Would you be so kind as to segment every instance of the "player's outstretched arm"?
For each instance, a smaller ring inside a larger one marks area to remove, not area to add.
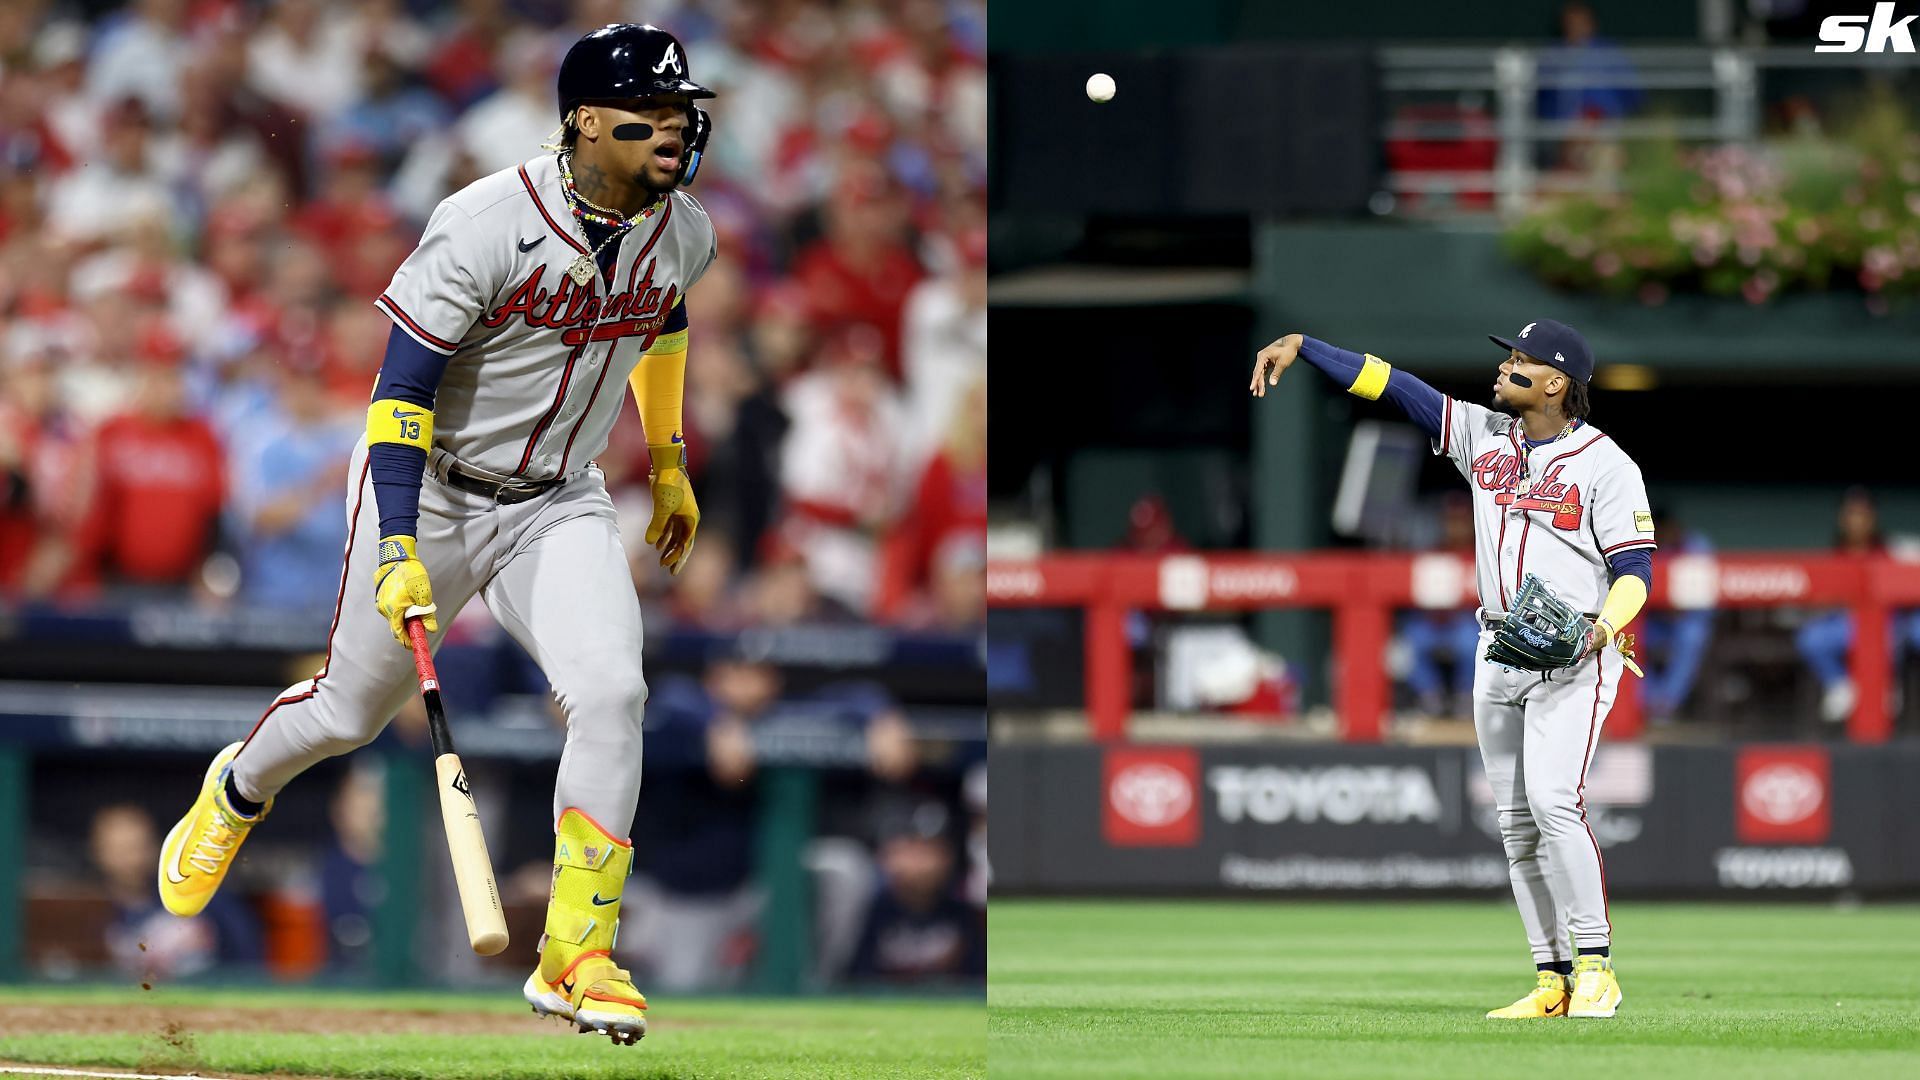
[[[1299,357],[1346,387],[1348,392],[1371,401],[1384,397],[1396,404],[1431,438],[1440,438],[1446,398],[1418,377],[1396,369],[1372,354],[1358,354],[1297,333],[1280,338],[1259,351],[1250,389],[1254,396],[1264,398],[1266,387],[1277,383],[1280,376]]]

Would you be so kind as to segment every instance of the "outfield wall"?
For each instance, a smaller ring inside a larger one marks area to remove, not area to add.
[[[995,893],[1198,893],[1505,892],[1509,886],[1494,810],[1477,751],[1470,748],[1002,744],[993,746],[992,859]],[[1671,747],[1605,742],[1589,767],[1585,789],[1590,827],[1603,852],[1609,889],[1616,895],[1650,894],[1915,893],[1920,885],[1920,744],[1898,743],[1873,747],[1813,744]]]

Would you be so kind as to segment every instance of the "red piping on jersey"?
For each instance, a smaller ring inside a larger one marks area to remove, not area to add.
[[[664,203],[658,224],[646,243],[636,257],[630,269],[629,282],[629,291],[636,285],[640,264],[645,260],[664,232],[665,226],[670,219],[675,203],[670,196]]]
[[[535,428],[524,450],[520,464],[512,475],[520,476],[528,466],[532,454],[560,407],[566,394],[574,364],[591,342],[617,338],[640,332],[646,321],[626,320],[621,322],[594,325],[589,333],[579,334],[577,329],[563,334],[563,342],[572,346],[554,402]],[[666,202],[656,227],[634,261],[632,273],[637,273],[638,267],[661,237],[671,216],[673,201],[670,197]],[[580,418],[576,423],[563,451],[560,475],[565,473],[566,457],[605,380],[607,368],[603,368]],[[520,171],[523,179],[527,177],[523,166]],[[612,346],[608,358],[610,368]]]
[[[590,413],[612,364],[610,350],[609,361],[597,380],[579,419],[570,433],[562,454],[561,471],[564,475],[572,446]],[[647,339],[639,345],[643,354],[640,362],[644,363],[644,353],[652,344],[657,331],[648,325],[655,320],[629,320],[619,326],[634,325],[650,327],[646,330],[629,332],[647,332]],[[678,286],[669,286],[662,306],[670,311],[675,301]],[[634,265],[638,267],[638,259]]]
[[[389,295],[383,293],[376,302],[402,323],[408,329],[424,343],[451,353],[458,348],[457,343],[451,343],[427,331],[401,308]]]
[[[1618,551],[1639,547],[1653,548],[1657,547],[1656,541],[1648,540],[1632,539],[1602,550],[1602,555],[1610,555]]]
[[[1604,678],[1604,654],[1596,657],[1596,688],[1587,737],[1587,752],[1584,759],[1577,791],[1577,806],[1583,826],[1587,833],[1595,853],[1601,880],[1603,903],[1603,915],[1608,927],[1609,942],[1611,937],[1610,903],[1608,902],[1604,860],[1587,818],[1584,802],[1584,786],[1586,774],[1596,747],[1595,738],[1599,707]]]
[[[575,364],[587,346],[583,343],[576,346],[569,351],[561,380],[553,402],[535,427],[523,452],[523,456],[512,476],[520,477],[528,466],[534,449],[560,408],[565,396]]]
[[[1503,576],[1499,572],[1499,562],[1503,554],[1504,536],[1510,514],[1503,506],[1500,511],[1501,526],[1496,543],[1495,559],[1496,567],[1496,579],[1499,583],[1501,595],[1501,606],[1503,610],[1508,609],[1510,603]],[[1518,430],[1518,420],[1509,429],[1509,440],[1517,460],[1519,453],[1519,442],[1516,434]],[[1516,575],[1516,585],[1519,580]]]
[[[352,550],[359,512],[365,493],[367,475],[370,468],[370,458],[364,462],[358,485],[348,536],[343,553],[343,567],[327,641],[327,648],[322,667],[312,681],[312,686],[308,690],[276,699],[268,708],[242,743],[242,751],[278,707],[309,699],[317,694],[319,684],[328,673],[335,636],[337,632],[350,570]]]
[[[590,414],[593,404],[612,366],[610,362],[603,366],[599,377],[596,382],[580,418],[576,423],[563,450],[560,473],[564,475],[566,471],[567,459],[580,429]]]
[[[1519,540],[1519,548],[1516,565],[1515,587],[1516,593],[1520,589],[1524,574],[1524,565],[1527,537],[1530,531],[1532,516],[1529,512],[1525,517]]]
[[[523,163],[517,170],[527,192],[541,215],[553,232],[582,254],[591,254],[590,250],[561,227],[550,214],[541,199]]]
[[[1600,434],[1586,444],[1576,449],[1557,456],[1551,460],[1551,464],[1558,465],[1590,448],[1600,442],[1610,438],[1607,434]]]

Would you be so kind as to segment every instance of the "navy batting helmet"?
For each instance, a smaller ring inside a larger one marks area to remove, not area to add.
[[[685,50],[675,36],[650,24],[613,23],[589,33],[570,48],[558,71],[558,95],[563,121],[569,122],[579,104],[612,103],[657,96],[676,95],[691,99],[715,98],[715,92],[690,80]],[[677,182],[691,184],[712,127],[708,113],[690,103],[686,150]]]

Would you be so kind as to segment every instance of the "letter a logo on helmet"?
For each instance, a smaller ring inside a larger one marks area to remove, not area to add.
[[[662,74],[670,65],[675,74],[683,74],[683,69],[677,51],[677,44],[669,44],[661,60],[651,68],[655,74]]]
[[[1518,336],[1524,338],[1528,336],[1530,332],[1536,324],[1531,322],[1530,322],[1519,332]]]

